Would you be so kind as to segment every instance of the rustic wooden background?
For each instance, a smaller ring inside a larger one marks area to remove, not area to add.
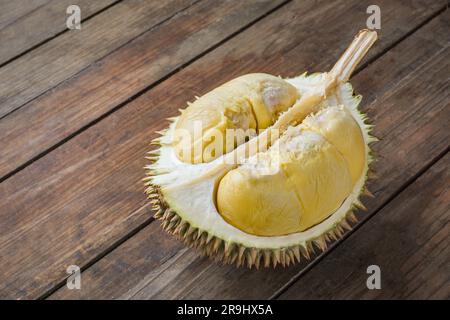
[[[0,298],[19,299],[121,298],[125,299],[228,298],[272,299],[353,298],[450,298],[450,204],[449,173],[450,97],[449,83],[450,65],[450,14],[445,0],[351,0],[319,1],[251,0],[247,1],[177,0],[140,1],[136,0],[22,0],[18,1],[0,0]],[[154,133],[167,125],[165,118],[176,115],[185,103],[236,76],[251,72],[266,72],[287,77],[302,73],[328,70],[359,29],[365,28],[369,4],[380,5],[382,22],[379,40],[350,81],[363,96],[362,108],[376,125],[374,134],[382,140],[374,146],[378,159],[374,167],[377,177],[369,183],[375,198],[364,199],[368,211],[357,212],[359,223],[329,250],[295,266],[258,271],[217,265],[165,234],[154,220],[143,191],[144,157]],[[74,2],[81,7],[82,30],[66,29],[66,7]],[[69,290],[65,285],[68,265],[79,265],[82,270],[82,290]],[[382,290],[368,290],[366,267],[373,264],[379,265],[382,271]]]

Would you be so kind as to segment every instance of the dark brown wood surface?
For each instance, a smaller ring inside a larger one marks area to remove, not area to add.
[[[0,255],[0,298],[246,298],[307,297],[315,284],[314,271],[334,269],[347,252],[360,248],[354,241],[362,241],[367,224],[385,221],[391,208],[401,211],[423,173],[428,182],[448,151],[449,131],[449,15],[444,1],[378,1],[383,13],[379,40],[352,80],[356,90],[364,96],[363,107],[376,126],[376,135],[382,139],[375,147],[379,160],[374,167],[380,179],[370,183],[375,198],[366,200],[368,212],[358,213],[361,223],[352,235],[312,261],[284,269],[251,271],[218,265],[190,250],[160,230],[159,223],[153,222],[142,184],[144,157],[155,131],[166,126],[165,118],[175,115],[189,100],[240,74],[256,71],[291,76],[307,71],[327,71],[352,39],[355,32],[365,26],[369,1],[194,1],[168,0],[163,2],[124,0],[98,3],[79,31],[64,30],[64,25],[48,22],[36,29],[40,36],[26,35],[34,40],[7,38],[6,27],[16,32],[33,24],[33,14],[56,18],[57,12],[42,8],[56,8],[49,0],[27,8],[4,4],[9,14],[0,13],[0,44],[7,40],[15,48],[4,56],[11,61],[0,67]],[[74,264],[82,267],[82,290],[69,290],[64,286],[67,266]],[[420,297],[420,289],[413,294],[396,284],[397,297]],[[445,217],[449,208],[437,200],[431,205]],[[324,297],[335,298],[332,285],[318,293]],[[446,278],[430,275],[431,289]],[[416,261],[416,266],[427,275],[434,269]],[[405,234],[412,235],[421,229],[404,224]],[[425,238],[432,233],[423,233],[421,246],[439,243]],[[310,288],[295,289],[304,278],[309,280]],[[428,190],[437,190],[445,183],[438,179]],[[382,297],[361,292],[348,297]],[[442,264],[449,251],[442,257],[428,261]],[[433,297],[444,297],[448,292],[442,289]],[[393,248],[398,248],[400,239],[393,237]],[[448,227],[436,230],[445,237]],[[407,247],[413,251],[419,245],[412,243]],[[416,220],[420,223],[421,212],[416,211]],[[362,255],[358,270],[365,263]],[[356,277],[349,288],[361,279]]]

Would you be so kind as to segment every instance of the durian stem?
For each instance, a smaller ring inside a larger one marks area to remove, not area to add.
[[[332,69],[329,73],[336,82],[340,83],[347,82],[356,67],[362,59],[367,53],[377,39],[377,32],[365,29],[363,29],[356,35],[354,39],[350,45],[336,63]]]

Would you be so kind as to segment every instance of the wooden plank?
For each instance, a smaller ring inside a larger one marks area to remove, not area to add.
[[[145,33],[126,45],[82,71],[76,76],[64,82],[0,121],[0,149],[2,153],[0,160],[0,179],[6,175],[66,138],[89,123],[123,103],[130,98],[175,70],[206,50],[216,45],[241,28],[281,4],[281,0],[274,1],[267,0],[255,2],[228,1],[222,2],[202,1],[192,6],[181,15],[177,16],[155,29]],[[219,20],[218,13],[224,14]],[[203,19],[195,19],[200,15]]]
[[[448,238],[450,231],[450,155],[448,154],[405,190],[387,206],[382,209],[377,215],[353,234],[342,244],[280,296],[281,299],[450,299],[450,278],[449,267],[450,249]],[[366,268],[371,265],[378,265],[381,271],[381,290],[369,290],[366,285],[368,275]]]
[[[66,21],[67,17],[66,10],[69,5],[73,4],[72,0],[34,1],[8,1],[6,5],[9,12],[4,12],[3,4],[0,4],[0,37],[0,42],[3,44],[0,48],[0,65],[40,43],[56,35],[63,30],[67,30]],[[115,0],[100,0],[95,1],[83,0],[79,0],[75,3],[80,7],[81,13],[81,19],[83,20],[108,6],[112,4]],[[11,22],[3,27],[2,27],[2,20]],[[8,15],[14,16],[16,14],[22,14],[20,17],[12,18]]]
[[[383,202],[409,178],[420,170],[427,157],[434,157],[446,146],[448,134],[441,130],[448,121],[444,116],[445,88],[442,77],[432,78],[433,72],[427,73],[425,85],[417,86],[415,82],[407,82],[407,89],[413,87],[414,99],[406,99],[403,92],[393,96],[392,88],[409,77],[413,77],[412,72],[422,65],[426,64],[430,58],[448,44],[445,33],[448,28],[448,19],[439,18],[409,40],[401,44],[392,54],[388,54],[354,79],[358,91],[365,93],[364,108],[376,122],[378,135],[386,140],[378,144],[377,150],[383,154],[381,175],[393,178],[391,182],[381,180],[373,189],[377,196],[376,201]],[[199,258],[196,251],[183,249],[176,256],[172,252],[182,246],[175,240],[167,240],[162,247],[152,243],[164,235],[153,223],[138,234],[83,273],[84,288],[80,291],[61,290],[53,298],[129,297],[139,293],[148,297],[171,298],[193,297],[206,298],[255,298],[268,297],[292,276],[303,268],[305,264],[285,269],[252,271],[225,266],[219,266],[204,258]],[[201,94],[197,88],[208,89],[237,73],[260,70],[266,71],[300,73],[305,65],[294,65],[290,60],[283,60],[281,56],[302,61],[302,46],[286,52],[280,41],[278,46],[273,46],[269,35],[268,42],[257,40],[270,29],[281,30],[275,25],[289,21],[288,17],[299,12],[310,12],[300,5],[292,4],[281,9],[268,19],[262,21],[198,62],[185,69],[128,106],[112,115],[108,123],[115,123],[117,128],[131,128],[134,132],[127,143],[133,154],[144,153],[147,147],[140,139],[148,140],[150,130],[163,128],[165,123],[154,125],[154,119],[174,114],[174,110],[195,94]],[[324,69],[335,60],[339,52],[322,39],[330,32],[326,29],[318,29],[317,38],[309,44],[315,46],[323,58],[309,58],[311,71]],[[392,123],[388,110],[392,108],[391,103],[399,104],[392,117],[413,116],[409,121],[416,121],[425,115],[426,122],[419,125],[416,131],[405,130],[406,122]],[[335,29],[343,31],[328,40],[336,45],[344,39],[351,39],[351,32],[338,24]],[[341,15],[330,7],[323,14],[323,21],[316,20],[319,25],[331,18],[326,14],[333,14],[339,22]],[[143,163],[129,156],[130,172],[138,172]],[[293,33],[283,35],[293,41],[303,26],[284,27]],[[116,150],[109,148],[109,156],[115,159],[125,145],[122,140],[122,146]],[[107,123],[100,122],[95,130],[98,134],[109,127]],[[431,99],[427,110],[421,109],[422,99]],[[132,112],[141,115],[131,124],[124,120],[132,117]],[[112,173],[116,178],[112,181],[132,178],[121,174]],[[311,24],[311,20],[305,17],[291,22]],[[153,260],[159,259],[167,261],[155,269]],[[206,67],[212,78],[199,79],[198,74],[206,74]],[[405,143],[409,133],[418,145]],[[254,51],[239,49],[247,42]],[[384,48],[382,42],[374,51],[378,52]],[[175,96],[167,96],[168,91],[180,93]],[[389,30],[385,29],[384,37],[389,37]],[[223,70],[230,71],[232,75],[224,74]],[[342,16],[349,13],[343,8]],[[161,252],[169,253],[161,258]],[[240,66],[235,65],[235,61],[240,61]],[[395,139],[393,144],[386,143]],[[139,132],[144,129],[147,134]],[[134,179],[139,179],[140,173]]]
[[[10,24],[14,22],[21,17],[24,16],[42,6],[46,4],[50,0],[22,0],[16,1],[4,0],[0,0],[0,6],[2,10],[0,10],[0,29],[1,29]]]
[[[147,1],[133,0],[126,2],[121,2],[84,23],[82,29],[64,33],[64,34],[11,62],[0,69],[0,78],[9,80],[0,82],[0,117],[2,117],[65,80],[135,37],[192,4],[195,0],[179,0]]]
[[[31,172],[26,170],[0,184],[0,193],[4,196],[0,216],[5,217],[0,226],[0,246],[1,256],[11,249],[18,254],[1,260],[1,270],[9,270],[0,276],[6,281],[0,287],[0,297],[37,297],[52,287],[65,276],[65,265],[68,258],[83,266],[109,246],[111,241],[116,241],[149,218],[149,211],[145,206],[145,198],[142,191],[142,179],[145,151],[148,146],[148,126],[162,125],[156,121],[155,114],[146,120],[145,127],[140,127],[134,122],[141,118],[134,108],[121,125],[113,117],[107,127],[109,133],[92,131],[83,137],[84,142],[77,142],[50,162],[33,165],[34,182],[28,183],[21,196],[16,184]],[[152,33],[140,40],[114,60],[121,59],[125,62],[120,64],[124,78],[113,81],[123,81],[120,88],[126,88],[126,81],[132,81],[124,73],[126,65],[130,66],[129,57],[143,49],[149,49],[143,42],[153,41],[154,48],[139,61],[138,74],[153,73],[158,77],[169,68],[189,57],[228,37],[247,24],[268,12],[280,2],[266,0],[252,4],[248,2],[228,1],[219,3],[213,2],[202,2],[191,7],[186,13],[186,17],[180,16],[161,26],[159,33]],[[109,147],[125,146],[114,159],[107,155]],[[139,149],[133,144],[127,144],[136,131],[142,135],[138,137]],[[113,180],[104,175],[106,167],[110,173],[124,174],[123,183],[115,180],[118,176],[108,174]],[[112,91],[102,92],[112,100],[117,86]],[[108,69],[104,69],[94,80],[100,80]],[[107,185],[92,187],[107,178]],[[12,228],[16,229],[15,235],[5,236]],[[16,237],[25,238],[20,247]],[[172,42],[167,42],[167,34],[173,35]],[[170,29],[183,31],[179,33],[169,33]],[[56,185],[61,183],[67,186],[60,189]],[[157,80],[151,75],[146,75],[147,79]],[[168,51],[163,51],[159,45],[164,45]],[[79,201],[79,196],[91,198]],[[82,160],[81,162],[71,163],[74,159]],[[43,222],[47,231],[42,233]],[[21,204],[12,199],[22,199]],[[201,22],[196,16],[204,16]],[[122,124],[121,134],[116,136]],[[146,103],[137,108],[146,108]],[[34,200],[42,203],[33,205]],[[176,106],[170,106],[173,113]],[[102,81],[99,86],[107,86]],[[154,65],[149,63],[154,58]],[[134,165],[128,166],[129,160]],[[101,164],[102,170],[95,163]],[[90,165],[94,171],[87,169]],[[57,108],[55,104],[48,106]]]
[[[232,23],[241,26],[239,16],[233,15],[222,20],[223,24],[212,24],[216,27],[215,32],[209,32],[210,38],[203,37],[203,33],[195,33],[198,29],[211,22],[207,15],[200,13],[206,19],[198,19],[190,24],[191,28],[180,28],[191,15],[178,16],[172,24],[162,26],[156,30],[146,33],[134,41],[82,71],[75,77],[63,83],[22,107],[19,111],[12,114],[0,121],[0,149],[4,155],[0,158],[0,180],[18,168],[26,164],[102,115],[110,111],[173,70],[192,58],[210,45],[217,43],[229,29],[224,28],[230,19],[234,19]],[[401,7],[404,12],[390,11],[390,20],[383,20],[383,27],[393,33],[394,40],[411,28],[411,23],[418,23],[437,9],[439,2],[434,2],[422,11],[409,6]],[[255,4],[246,2],[246,5],[254,5],[255,15],[263,8],[267,8],[267,2],[259,2]],[[354,10],[360,14],[360,21],[364,20],[365,10],[362,4]],[[397,15],[400,27],[388,24]],[[129,56],[133,56],[133,63],[129,64]],[[314,10],[315,6],[310,4],[310,10]],[[310,52],[308,57],[313,57],[314,53]],[[409,16],[413,17],[411,21],[406,20]],[[271,7],[279,3],[273,2]]]

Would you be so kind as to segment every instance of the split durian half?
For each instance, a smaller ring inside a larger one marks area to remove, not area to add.
[[[376,40],[376,31],[361,30],[330,72],[285,79],[266,74],[248,74],[230,81],[199,98],[182,111],[180,116],[170,119],[171,123],[153,143],[159,146],[147,157],[153,162],[146,167],[147,192],[156,213],[155,217],[161,220],[163,228],[206,255],[222,262],[251,267],[287,265],[300,261],[302,255],[308,259],[315,245],[324,251],[328,242],[339,238],[355,219],[352,209],[363,206],[359,198],[363,194],[371,159],[369,144],[376,139],[370,135],[371,126],[366,123],[366,117],[357,109],[362,97],[354,95],[352,87],[347,81],[354,69]]]

